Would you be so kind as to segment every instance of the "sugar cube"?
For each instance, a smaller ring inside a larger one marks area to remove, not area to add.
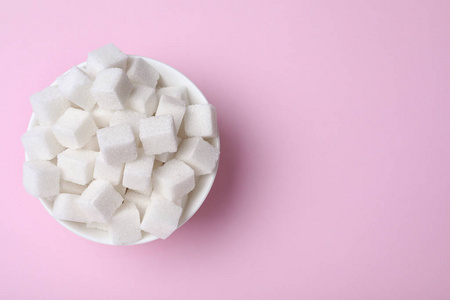
[[[140,139],[147,155],[154,155],[161,154],[167,152],[176,152],[177,148],[177,143],[175,127],[172,115],[160,115],[162,116],[148,117],[150,118],[141,119],[140,124]]]
[[[123,124],[128,124],[130,125],[134,135],[135,135],[135,140],[138,144],[140,142],[139,141],[140,120],[146,117],[147,116],[143,113],[138,112],[131,110],[118,110],[120,111],[115,111],[112,116],[110,122],[110,126],[113,126]]]
[[[188,194],[187,194],[182,197],[182,198],[174,200],[173,202],[177,205],[183,208],[184,209],[187,203],[188,199]]]
[[[95,100],[92,96],[90,92],[93,82],[91,78],[84,72],[76,66],[74,66],[66,73],[57,78],[58,88],[65,97],[73,103],[84,110],[89,111],[93,108],[95,104]]]
[[[139,212],[134,203],[130,202],[124,202],[117,210],[111,219],[109,223],[109,229],[110,235],[114,244],[119,244],[119,245],[132,243],[137,241],[141,238],[140,221],[140,217]]]
[[[151,201],[147,208],[142,221],[140,228],[145,231],[150,233],[158,238],[165,239],[173,233],[177,229],[180,217],[182,213],[182,208],[171,201],[166,199],[157,193],[153,193],[151,197]]]
[[[91,112],[91,115],[95,122],[98,128],[102,128],[110,126],[110,120],[113,114],[113,111],[100,109],[97,104]]]
[[[97,132],[97,136],[101,154],[103,158],[107,163],[112,164],[118,164],[127,162],[131,162],[137,158],[137,150],[136,146],[135,139],[131,126],[128,124],[122,124],[100,129]]]
[[[160,76],[157,70],[155,69],[148,63],[144,59],[137,57],[138,58],[130,57],[128,64],[127,74],[130,79],[131,83],[145,85],[150,87],[155,88],[158,82]]]
[[[169,87],[164,87],[160,88],[157,92],[158,96],[160,97],[163,95],[165,95],[180,99],[182,99],[186,104],[187,107],[190,104],[187,87],[183,86],[171,86]]]
[[[128,56],[125,54],[114,45],[112,44],[108,44],[89,53],[87,61],[86,69],[88,73],[94,76],[100,71],[106,69],[113,68],[117,68],[126,69]]]
[[[38,126],[32,128],[23,135],[22,134],[21,140],[28,158],[30,160],[50,160],[54,158],[59,153],[64,150],[64,147],[60,145],[54,135],[50,126]]]
[[[52,214],[54,218],[67,221],[80,222],[86,222],[87,220],[86,216],[80,208],[78,202],[79,195],[72,194],[66,193],[62,193],[55,197],[53,207]]]
[[[181,198],[188,193],[194,189],[195,183],[194,172],[188,165],[181,161],[176,159],[172,159],[166,163],[161,167],[154,170],[153,175],[153,182],[155,191],[159,192],[162,196],[168,199],[173,201]]]
[[[62,179],[68,181],[81,185],[85,185],[89,183],[93,178],[94,167],[95,163],[96,157],[98,153],[90,150],[85,150],[83,149],[79,150],[67,149],[58,155],[57,165],[61,170],[61,175]]]
[[[54,86],[50,86],[41,91],[34,94],[30,97],[30,102],[38,120],[40,125],[51,125],[55,123],[58,119],[70,106],[69,100],[65,98],[58,88]]]
[[[197,104],[193,105],[189,105],[186,110],[184,118],[184,126],[185,132],[187,136],[213,137],[217,137],[218,133],[217,124],[216,112],[215,107],[210,104]]]
[[[126,163],[125,166],[123,176],[123,185],[128,188],[138,191],[144,191],[150,189],[151,183],[151,178],[153,167],[154,160],[154,156],[149,156],[145,154],[143,149],[141,147],[138,152],[138,158],[134,161]]]
[[[131,202],[134,203],[139,211],[141,219],[143,218],[145,211],[148,206],[150,202],[150,195],[146,195],[136,192],[132,190],[128,190],[125,195],[124,197],[125,201]]]
[[[49,197],[56,196],[60,191],[60,169],[49,161],[26,161],[23,165],[23,184],[26,191],[30,194],[35,197]]]
[[[93,180],[78,199],[79,206],[86,215],[89,222],[95,222],[104,223],[109,221],[113,215],[115,211],[119,208],[123,201],[122,197],[107,180]]]
[[[101,179],[109,181],[113,186],[118,185],[122,180],[124,165],[123,163],[115,164],[110,164],[106,162],[101,154],[96,157],[93,177],[96,179]]]
[[[186,105],[183,100],[164,95],[162,95],[159,102],[155,116],[159,116],[163,115],[168,114],[172,115],[177,134],[179,130],[186,110]]]
[[[122,183],[117,184],[119,185],[114,186],[115,189],[123,198],[126,193],[127,191],[127,188],[122,185]]]
[[[95,98],[100,109],[109,110],[118,110],[123,109],[126,102],[127,101],[132,89],[132,85],[127,76],[122,69],[116,68],[102,70],[98,73],[91,89],[91,93]]]
[[[160,154],[159,154],[155,156],[155,158],[157,161],[164,162],[164,163],[174,158],[176,153],[177,152],[168,152]],[[182,140],[181,138],[177,137],[177,145],[179,146]]]
[[[85,189],[86,189],[87,185],[82,185],[76,184],[72,182],[64,180],[61,180],[60,183],[60,191],[61,193],[65,193],[72,194],[81,195]]]
[[[86,143],[82,149],[90,150],[98,152],[100,151],[97,138],[95,134],[94,136],[92,136],[90,140]]]
[[[86,222],[86,227],[89,228],[96,229],[109,232],[109,227],[108,223],[107,223],[89,222],[87,224]]]
[[[78,109],[72,108],[68,108],[64,113],[52,127],[53,132],[56,138],[61,145],[68,148],[74,149],[78,149],[83,147],[91,138],[95,134],[97,127],[94,121],[89,113],[85,111]]]
[[[216,166],[219,156],[219,150],[204,140],[200,137],[194,137],[183,140],[175,156],[179,160],[183,161],[193,169],[196,175],[203,175],[208,174],[212,172]]]
[[[135,111],[143,113],[147,116],[152,116],[155,112],[158,105],[158,99],[154,88],[149,87],[144,85],[135,85],[126,104],[127,107]]]

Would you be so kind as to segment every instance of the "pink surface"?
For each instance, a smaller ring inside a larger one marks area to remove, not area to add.
[[[72,1],[4,1],[0,6],[0,93],[3,106],[0,121],[1,146],[0,271],[0,299],[450,299],[450,133],[450,1],[246,1],[244,5],[237,1]],[[21,183],[21,170],[24,156],[19,137],[26,129],[31,112],[28,96],[48,85],[62,72],[85,59],[88,52],[111,41],[127,53],[151,57],[173,66],[194,81],[218,110],[222,149],[218,177],[209,197],[197,214],[168,240],[130,247],[105,246],[85,240],[71,233],[51,218],[38,201],[25,193]]]

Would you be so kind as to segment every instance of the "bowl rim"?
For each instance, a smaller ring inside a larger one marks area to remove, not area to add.
[[[99,240],[83,231],[77,230],[74,224],[75,222],[60,220],[53,217],[52,209],[48,200],[40,197],[39,200],[51,217],[64,227],[70,231],[81,237],[94,242],[106,245],[119,246],[130,246],[148,243],[158,239],[160,239],[148,233],[142,231],[145,235],[139,240],[133,243],[122,245],[112,243],[112,242],[108,233],[109,240],[108,242],[101,240]],[[212,143],[219,151],[219,158],[213,172],[209,174],[200,176],[207,179],[206,184],[201,191],[201,199],[193,209],[191,209],[185,217],[186,212],[184,208],[182,216],[183,218],[178,225],[177,230],[193,217],[193,216],[199,209],[207,198],[216,178],[220,160],[220,136],[219,131],[217,137],[211,139]],[[180,77],[185,81],[189,83],[199,98],[200,102],[205,103],[209,103],[209,102],[198,87],[186,76],[182,73],[174,68],[160,61],[142,56],[134,55],[128,55],[128,57],[137,58],[142,58],[154,67],[161,73],[161,67]],[[27,131],[36,126],[38,122],[37,118],[33,111],[27,127]],[[87,62],[83,62],[76,65],[76,66],[81,68],[85,66]],[[98,230],[88,228],[85,225],[85,230],[87,231]],[[29,160],[27,155],[25,152],[25,161]],[[196,186],[191,193],[197,190],[198,183]],[[50,85],[51,86],[56,85],[56,80]],[[188,90],[189,93],[189,87],[185,86]],[[68,73],[68,70],[62,74]]]

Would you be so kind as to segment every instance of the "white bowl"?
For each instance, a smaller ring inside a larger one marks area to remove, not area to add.
[[[159,83],[162,86],[183,86],[187,87],[191,104],[198,104],[209,103],[199,89],[185,76],[181,73],[173,68],[161,62],[149,58],[141,57],[154,67],[161,75]],[[188,201],[179,222],[178,228],[188,221],[200,207],[206,198],[214,182],[217,172],[217,168],[210,174],[201,176],[194,190],[189,194]],[[55,219],[62,225],[74,233],[89,240],[103,244],[114,245],[110,237],[108,232],[91,228],[87,228],[85,223],[81,223],[66,221]],[[150,242],[159,238],[142,231],[142,238],[138,241],[129,245],[135,245]],[[53,216],[52,211],[53,202],[40,198],[41,202],[47,211]],[[28,130],[33,127],[38,125],[38,121],[33,113],[29,123]],[[220,140],[218,136],[217,138],[208,139],[216,148],[220,150]],[[78,65],[81,69],[86,65],[86,64],[85,62]],[[55,81],[52,85],[56,85]]]

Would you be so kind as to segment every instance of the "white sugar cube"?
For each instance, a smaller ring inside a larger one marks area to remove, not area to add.
[[[146,195],[136,192],[132,190],[128,190],[125,195],[124,197],[125,201],[126,201],[134,203],[139,211],[141,219],[142,219],[148,206],[150,202],[150,195]]]
[[[114,186],[115,189],[123,198],[126,193],[127,191],[127,188],[122,185],[122,183],[117,184],[119,185]]]
[[[87,187],[87,185],[82,185],[76,184],[72,182],[64,180],[61,180],[60,183],[60,191],[61,193],[65,193],[72,194],[81,195],[83,192]]]
[[[118,110],[120,111],[115,111],[112,116],[110,122],[110,126],[113,126],[123,124],[128,124],[130,125],[132,130],[135,137],[135,142],[139,143],[140,120],[146,117],[146,115],[142,113],[131,110]]]
[[[75,149],[79,149],[83,147],[91,138],[95,134],[97,127],[94,121],[89,113],[85,111],[78,109],[72,108],[68,108],[64,113],[52,127],[53,132],[56,138],[61,145],[68,148]]]
[[[61,193],[56,197],[54,201],[52,213],[53,217],[57,219],[62,220],[77,222],[87,222],[87,217],[80,208],[78,202],[79,195],[65,193]]]
[[[90,92],[93,82],[91,78],[84,72],[76,66],[74,66],[66,73],[57,78],[58,88],[65,97],[73,103],[84,110],[89,111],[93,108],[95,104],[95,100],[92,96]]]
[[[97,130],[97,136],[101,154],[106,162],[110,164],[118,164],[126,162],[131,162],[137,158],[137,150],[134,135],[130,125],[126,124],[122,124],[114,126],[104,128]]]
[[[102,70],[98,73],[91,89],[91,93],[95,98],[100,109],[109,110],[119,110],[124,108],[133,87],[127,76],[122,69],[116,68]]]
[[[194,171],[188,165],[181,161],[176,159],[172,159],[166,163],[161,167],[154,170],[153,175],[153,182],[155,191],[159,192],[162,196],[168,199],[173,201],[181,198],[188,193],[194,189],[195,184]]]
[[[69,100],[65,98],[58,88],[54,86],[50,86],[41,91],[34,94],[30,97],[30,102],[38,120],[40,125],[50,125],[54,124],[63,113],[71,106]]]
[[[177,229],[180,217],[182,213],[182,208],[171,201],[167,200],[157,193],[153,193],[151,197],[151,201],[147,208],[142,221],[140,228],[145,231],[150,233],[158,238],[165,239],[173,233]]]
[[[176,153],[177,152],[167,152],[155,156],[155,159],[161,162],[166,162],[174,158]],[[177,145],[179,146],[182,140],[181,138],[177,137]]]
[[[90,150],[98,152],[100,151],[99,148],[98,141],[96,135],[94,135],[84,146],[82,149]]]
[[[151,177],[153,169],[154,156],[149,156],[145,154],[143,149],[141,147],[138,152],[139,153],[138,158],[134,161],[126,163],[123,174],[123,185],[128,188],[138,191],[145,191],[151,188]]]
[[[109,232],[109,227],[108,223],[102,223],[92,222],[88,222],[87,224],[86,222],[86,227],[89,228],[96,229]]]
[[[180,160],[183,161],[193,169],[196,175],[203,175],[208,174],[212,172],[216,166],[219,157],[219,153],[218,149],[213,146],[199,137],[194,137],[183,140],[177,152],[175,157]]]
[[[100,71],[105,69],[112,68],[117,68],[126,69],[128,56],[125,54],[114,45],[112,44],[108,44],[104,46],[93,51],[88,54],[86,69],[88,73],[94,76]]]
[[[93,178],[94,167],[95,163],[96,157],[98,153],[90,150],[85,150],[83,149],[79,150],[67,149],[58,155],[57,165],[61,170],[61,179],[72,182],[81,185],[85,185],[89,183]]]
[[[118,244],[120,245],[132,243],[137,241],[141,238],[140,221],[140,217],[139,212],[134,203],[128,202],[124,202],[117,210],[111,219],[109,223],[109,229],[110,235],[114,244]]]
[[[64,147],[60,145],[54,135],[50,126],[38,126],[32,128],[23,135],[22,134],[21,140],[24,147],[29,160],[50,160],[56,157],[57,154],[64,150]]]
[[[181,198],[173,201],[175,204],[183,208],[184,209],[187,203],[188,199],[188,194],[185,195]]]
[[[161,115],[163,116],[158,116],[141,119],[140,126],[140,139],[147,155],[154,155],[161,154],[167,152],[176,152],[177,148],[177,143],[175,126],[171,115]]]
[[[135,85],[126,104],[127,107],[135,111],[143,113],[147,116],[152,116],[155,112],[158,105],[158,99],[154,88],[142,85]]]
[[[184,126],[185,132],[187,136],[212,137],[217,137],[218,133],[217,124],[217,120],[215,107],[210,104],[197,104],[193,105],[189,105],[187,108],[184,119]]]
[[[142,58],[138,58],[130,57],[128,61],[128,65],[127,74],[130,79],[131,83],[145,85],[150,87],[155,88],[158,82],[160,76],[157,70],[155,69],[148,63]]]
[[[187,107],[190,104],[187,87],[183,86],[172,86],[168,87],[164,87],[160,88],[157,92],[159,98],[163,95],[165,95],[180,99],[182,99],[186,104]]]
[[[114,186],[118,185],[122,180],[124,165],[123,163],[115,164],[108,164],[103,158],[101,154],[96,156],[93,178],[98,179],[107,180]]]
[[[60,190],[60,169],[50,162],[48,161],[25,161],[23,167],[23,184],[26,191],[30,194],[35,197],[51,197],[59,194]]]
[[[123,201],[122,197],[107,180],[93,180],[78,199],[79,206],[86,215],[89,222],[95,222],[104,223],[109,221],[113,215],[115,211],[119,208]]]
[[[98,106],[95,106],[91,112],[91,115],[95,122],[98,128],[102,128],[110,126],[110,121],[113,114],[113,111],[100,109]]]
[[[186,110],[186,105],[183,100],[164,95],[160,99],[159,104],[155,116],[158,116],[168,114],[172,115],[177,134],[179,130]]]

